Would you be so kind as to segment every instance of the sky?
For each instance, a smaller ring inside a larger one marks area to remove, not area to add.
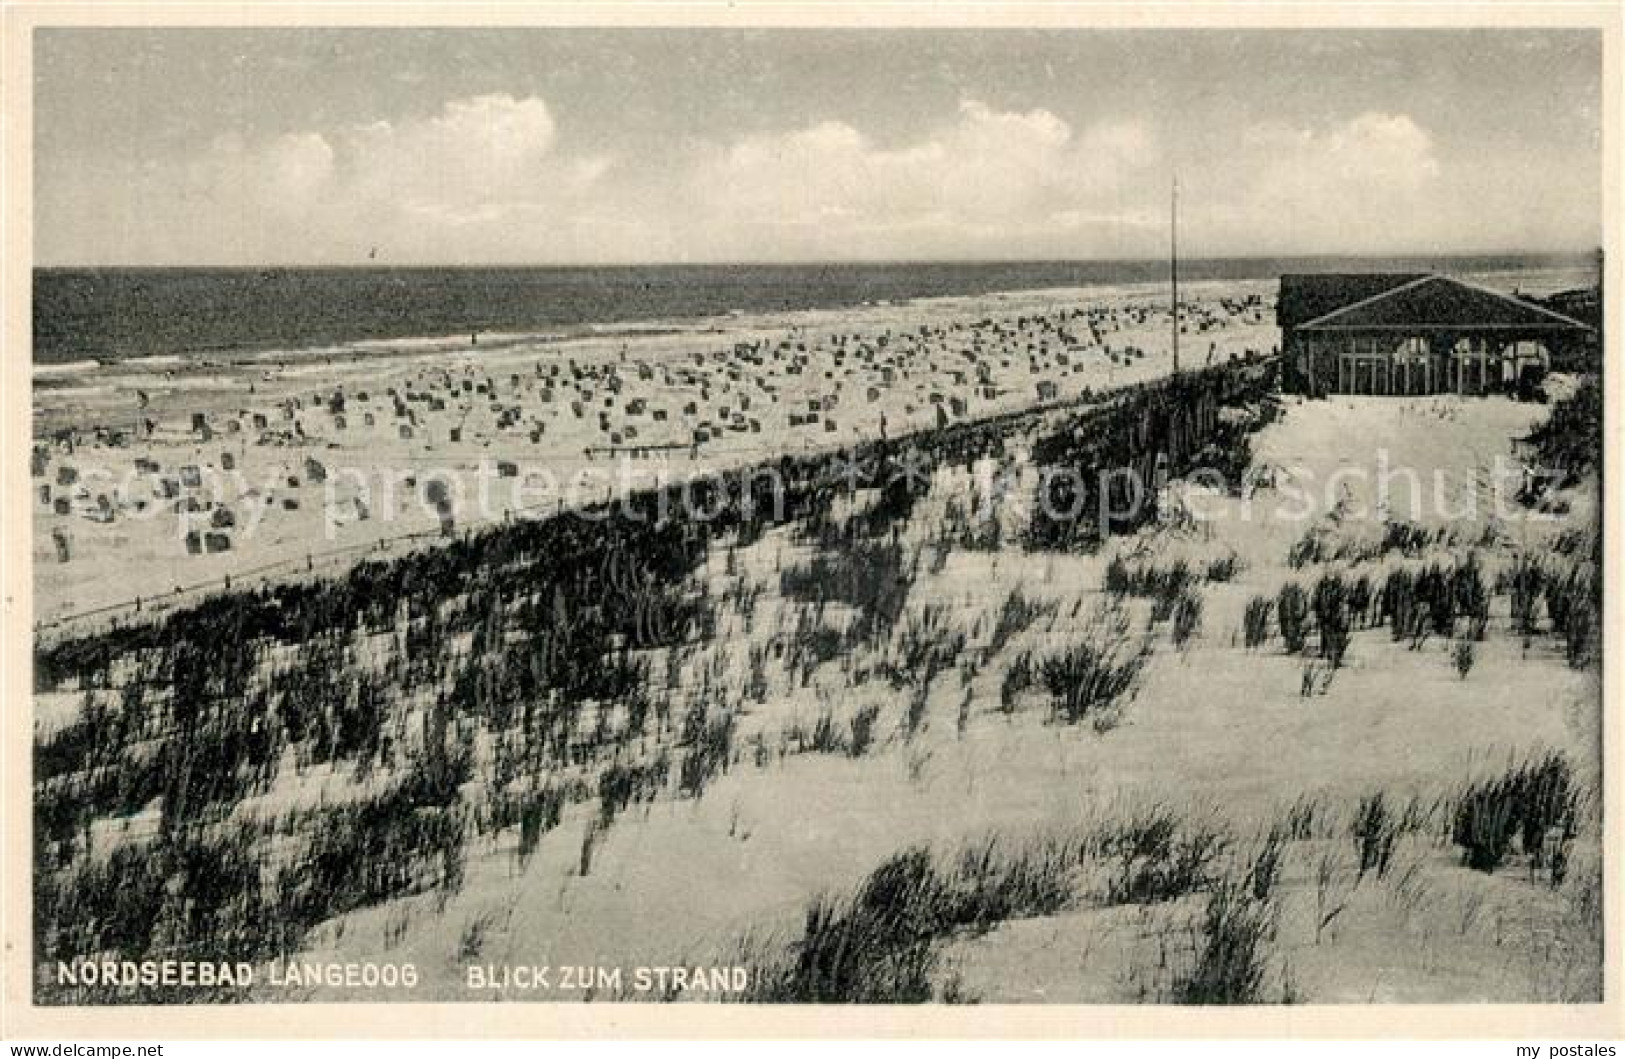
[[[1170,181],[1179,178],[1181,255],[1227,256],[1589,250],[1601,243],[1601,38],[1595,31],[1291,31],[527,29],[49,29],[34,33],[34,188],[37,265],[549,264],[717,261],[1127,259],[1167,254]]]

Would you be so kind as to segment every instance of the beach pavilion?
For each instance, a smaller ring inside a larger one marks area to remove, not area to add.
[[[1329,394],[1413,395],[1443,393],[1474,395],[1511,390],[1530,372],[1583,368],[1595,359],[1599,340],[1594,328],[1530,299],[1498,292],[1448,276],[1422,273],[1283,274],[1276,313],[1282,332],[1283,388],[1314,396]]]

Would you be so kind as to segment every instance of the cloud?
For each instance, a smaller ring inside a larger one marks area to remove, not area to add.
[[[1428,191],[1441,175],[1431,136],[1406,115],[1364,113],[1323,131],[1284,130],[1261,127],[1249,131],[1257,176],[1254,194],[1245,202],[1261,220],[1286,212],[1312,224],[1319,220],[1346,226],[1348,216],[1392,220],[1410,216],[1428,201]]]
[[[332,148],[320,134],[290,134],[277,140],[268,153],[267,188],[275,200],[304,201],[316,195],[331,177],[335,156]]]
[[[1205,244],[1249,246],[1256,252],[1378,252],[1440,240],[1460,239],[1464,232],[1447,233],[1438,209],[1444,173],[1432,135],[1408,115],[1368,111],[1321,128],[1298,128],[1264,122],[1245,128],[1234,152],[1211,174],[1196,174],[1190,204],[1197,236]]]
[[[496,94],[449,101],[439,112],[395,122],[382,121],[329,131],[289,133],[250,145],[234,135],[218,138],[188,165],[179,181],[180,197],[223,219],[237,251],[267,260],[352,259],[373,245],[414,260],[481,260],[534,254],[549,227],[561,224],[608,168],[608,160],[592,156],[563,157],[557,149],[557,124],[544,100]]]
[[[481,261],[817,258],[1089,254],[1102,229],[1139,223],[1123,192],[1158,162],[1155,140],[1147,126],[1125,120],[1077,130],[1048,110],[1002,111],[970,99],[925,135],[901,144],[881,144],[853,124],[833,119],[794,129],[698,144],[656,163],[568,151],[565,137],[544,100],[494,95],[448,102],[438,114],[318,133],[289,134],[252,146],[230,137],[214,143],[190,176],[192,196],[239,220],[241,247],[277,259],[308,257],[310,245],[337,247],[340,256],[379,244],[391,259]]]
[[[796,256],[914,256],[921,247],[960,257],[967,250],[989,251],[1000,238],[1037,238],[1046,245],[1060,245],[1070,229],[1066,219],[1085,215],[1109,216],[1126,183],[1149,170],[1158,155],[1149,129],[1134,122],[1107,123],[1078,132],[1050,111],[1002,112],[974,100],[962,102],[953,119],[912,142],[883,146],[851,124],[833,120],[790,131],[748,137],[703,151],[690,169],[685,197],[706,221],[707,242],[723,256],[759,256],[774,249]],[[887,250],[883,239],[907,233],[911,240]]]
[[[432,113],[339,128],[297,131],[253,141],[225,134],[186,159],[155,160],[137,172],[81,168],[41,186],[42,246],[70,246],[59,260],[171,263],[359,262],[374,245],[387,262],[518,263],[685,260],[1156,257],[1166,251],[1168,178],[1177,170],[1182,183],[1182,247],[1191,255],[1355,253],[1584,245],[1595,229],[1598,174],[1542,158],[1443,150],[1438,134],[1403,112],[1368,111],[1303,125],[1256,121],[1194,140],[1134,117],[1074,125],[1047,108],[1004,110],[970,98],[903,141],[883,141],[856,122],[833,116],[804,126],[680,144],[655,157],[600,152],[577,145],[604,142],[603,130],[557,118],[542,98],[493,94],[451,100]],[[66,240],[49,229],[55,217],[69,217]]]
[[[1535,148],[1445,152],[1438,133],[1403,113],[1367,111],[1310,128],[1260,122],[1244,129],[1234,147],[1189,174],[1190,193],[1182,196],[1182,235],[1188,231],[1193,252],[1212,254],[1420,254],[1527,249],[1578,249],[1598,239],[1599,167],[1554,160]]]
[[[537,98],[516,99],[507,95],[486,95],[447,103],[440,115],[396,125],[383,121],[352,130],[343,139],[348,193],[397,200],[413,206],[497,206],[512,202],[534,203],[554,190],[553,185],[566,176],[553,164],[556,124],[545,102]]]

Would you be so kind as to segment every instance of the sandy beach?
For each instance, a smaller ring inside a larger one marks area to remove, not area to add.
[[[160,610],[210,587],[339,570],[352,561],[502,518],[598,501],[618,490],[763,461],[780,451],[810,452],[1098,393],[1166,375],[1172,363],[1166,290],[1109,287],[932,299],[904,305],[603,327],[609,334],[567,338],[502,335],[359,343],[348,347],[198,359],[169,357],[36,368],[34,491],[35,622],[49,627],[75,616]],[[1183,300],[1182,364],[1189,368],[1272,351],[1277,342],[1269,283],[1194,284]],[[467,494],[445,526],[425,490],[436,476]]]

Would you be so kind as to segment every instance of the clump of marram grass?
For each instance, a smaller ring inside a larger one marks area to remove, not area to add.
[[[1311,595],[1311,606],[1319,636],[1320,655],[1335,669],[1340,667],[1350,641],[1349,617],[1346,586],[1341,576],[1334,574],[1325,574],[1317,581]]]
[[[1288,653],[1300,653],[1307,642],[1308,622],[1308,604],[1306,595],[1301,587],[1294,582],[1287,582],[1279,591],[1276,602],[1276,611],[1282,639]]]
[[[1600,609],[1600,600],[1596,582],[1577,565],[1563,577],[1554,576],[1547,581],[1544,597],[1554,632],[1564,638],[1566,659],[1572,668],[1584,669],[1598,654],[1597,615]]]
[[[1533,635],[1539,631],[1539,607],[1545,587],[1545,573],[1540,564],[1531,556],[1526,554],[1518,556],[1510,570],[1502,571],[1501,584],[1509,597],[1511,618],[1514,630],[1521,635]]]
[[[763,645],[753,644],[750,648],[748,658],[749,671],[745,686],[746,697],[758,704],[765,704],[769,691],[769,682],[766,670],[767,648]]]
[[[1403,567],[1395,567],[1389,571],[1381,589],[1379,611],[1382,620],[1389,624],[1392,639],[1397,642],[1412,636],[1418,621],[1414,582],[1410,571]]]
[[[1186,591],[1195,587],[1202,575],[1183,558],[1164,565],[1151,562],[1129,564],[1120,557],[1114,557],[1108,564],[1104,579],[1104,586],[1108,594],[1150,598],[1152,602],[1152,621],[1159,622],[1167,620],[1176,602]]]
[[[1490,613],[1490,595],[1475,553],[1469,553],[1467,560],[1456,567],[1452,578],[1458,612],[1466,618],[1468,640],[1482,641],[1486,634]]]
[[[1007,667],[1001,679],[1000,690],[1000,710],[1008,716],[1014,713],[1020,695],[1032,687],[1036,679],[1032,655],[1028,652],[1021,652]]]
[[[1130,644],[1123,626],[1097,626],[1101,634],[1076,643],[1042,659],[1037,666],[1038,677],[1051,699],[1051,717],[1068,724],[1089,720],[1099,728],[1111,726],[1136,688],[1150,653],[1149,643],[1136,647]]]
[[[1055,913],[1069,905],[1078,853],[1074,844],[1053,840],[1006,852],[995,839],[968,847],[939,866],[927,846],[912,847],[890,858],[871,873],[850,898],[820,897],[808,906],[798,938],[772,952],[759,945],[746,945],[740,959],[750,970],[746,1001],[770,1003],[923,1003],[937,998],[933,980],[938,963],[938,942],[961,930],[982,931],[1014,918]]]
[[[1321,836],[1324,825],[1328,817],[1328,808],[1319,796],[1299,795],[1284,812],[1278,821],[1278,828],[1290,841],[1307,841]]]
[[[1042,618],[1054,615],[1058,607],[1057,603],[1029,600],[1018,584],[1010,593],[1001,605],[988,642],[988,655],[996,655],[1016,637]]]
[[[1359,874],[1362,878],[1369,870],[1381,879],[1386,876],[1392,861],[1395,844],[1399,834],[1399,819],[1392,813],[1382,791],[1362,797],[1349,831],[1355,843],[1359,864]]]
[[[602,828],[598,817],[589,818],[584,828],[578,854],[576,872],[579,877],[585,878],[590,875],[594,855]]]
[[[846,754],[850,748],[847,738],[841,727],[836,721],[832,710],[826,708],[817,718],[810,729],[805,728],[798,719],[786,733],[786,738],[794,747],[796,753]]]
[[[1476,657],[1473,642],[1469,639],[1461,639],[1454,644],[1451,651],[1451,659],[1460,678],[1465,679],[1473,667]]]
[[[610,826],[618,814],[632,805],[652,802],[665,788],[669,775],[670,764],[668,753],[664,749],[652,761],[645,763],[614,762],[599,774],[600,824],[605,828]],[[709,732],[698,737],[703,742]]]
[[[1419,575],[1416,582],[1417,595],[1426,607],[1432,635],[1447,637],[1453,635],[1460,610],[1459,599],[1453,580],[1453,572],[1448,572],[1437,563],[1430,563]]]
[[[930,686],[928,681],[909,690],[903,723],[903,733],[905,741],[911,741],[924,729],[929,704]]]
[[[1206,580],[1210,582],[1230,582],[1245,567],[1237,555],[1231,553],[1224,556],[1210,560],[1207,564],[1205,570]]]
[[[1527,859],[1531,870],[1551,868],[1555,879],[1567,845],[1575,835],[1581,795],[1566,756],[1554,752],[1511,766],[1503,774],[1469,785],[1457,799],[1453,813],[1452,841],[1463,850],[1463,863],[1479,871],[1492,872],[1504,864],[1516,846]]]
[[[790,638],[786,658],[786,671],[798,675],[800,684],[805,687],[818,667],[841,656],[847,644],[847,637],[843,631],[825,621],[818,609],[804,608],[798,612],[796,626]]]
[[[1249,600],[1244,612],[1244,644],[1249,649],[1257,648],[1267,642],[1270,634],[1270,620],[1275,604],[1264,596],[1254,596]]]
[[[1285,826],[1271,826],[1251,848],[1236,848],[1227,834],[1210,824],[1181,820],[1165,807],[1152,807],[1106,832],[1097,852],[1120,859],[1111,872],[1105,896],[1107,903],[1171,903],[1207,895],[1188,928],[1188,940],[1182,945],[1177,926],[1157,931],[1160,971],[1170,975],[1164,986],[1140,986],[1140,995],[1180,1004],[1263,1003],[1279,907],[1279,886],[1293,833]],[[1279,1002],[1293,1002],[1294,994],[1283,967]],[[1171,914],[1175,922],[1184,914],[1176,908]]]
[[[1318,695],[1324,696],[1329,690],[1336,670],[1330,663],[1319,659],[1305,657],[1300,678],[1300,697],[1306,699]]]
[[[519,841],[516,854],[521,865],[527,863],[537,847],[543,834],[557,827],[561,822],[564,803],[564,794],[562,788],[548,786],[527,793],[518,810],[520,829]]]
[[[1175,646],[1183,647],[1201,627],[1203,604],[1201,595],[1186,589],[1174,604],[1172,616],[1171,637]]]
[[[1184,599],[1197,598],[1203,572],[1181,558],[1164,565],[1153,562],[1126,563],[1118,554],[1107,565],[1105,576],[1105,590],[1114,596],[1137,596],[1150,599],[1150,622],[1155,625],[1171,618]],[[1228,561],[1216,559],[1208,571],[1218,574],[1208,580],[1226,580],[1236,574],[1234,555]]]
[[[1362,573],[1358,578],[1350,577],[1346,583],[1347,592],[1346,601],[1348,614],[1355,625],[1364,627],[1373,622],[1373,603],[1375,594],[1370,575]]]
[[[1174,900],[1210,885],[1217,861],[1231,845],[1227,834],[1207,823],[1184,821],[1169,808],[1157,804],[1104,831],[1098,842],[1098,851],[1112,866],[1104,897],[1108,904],[1146,904]]]
[[[928,684],[938,671],[948,667],[963,651],[967,638],[965,632],[950,623],[948,608],[942,604],[929,604],[923,608],[910,612],[903,621],[894,639],[893,655],[883,663],[883,670],[894,687],[902,688],[914,684]]]
[[[1269,901],[1257,899],[1247,887],[1227,882],[1212,889],[1202,914],[1195,957],[1190,967],[1173,979],[1172,998],[1176,1003],[1188,1005],[1238,1005],[1261,1003],[1266,970],[1265,957],[1275,929],[1275,908]]]
[[[702,796],[711,779],[720,772],[726,773],[733,761],[733,745],[736,728],[736,717],[729,711],[714,717],[707,717],[702,710],[699,721],[684,733],[683,742],[686,748],[679,765],[679,792],[682,796],[696,798]]]
[[[1246,886],[1256,900],[1263,901],[1270,899],[1281,876],[1289,833],[1280,826],[1272,826],[1266,832],[1250,862],[1245,877]]]
[[[1565,615],[1563,630],[1565,638],[1565,655],[1570,667],[1583,670],[1597,655],[1598,640],[1596,614],[1593,602],[1589,596],[1582,596],[1569,602]]]
[[[850,733],[849,752],[853,758],[864,756],[873,743],[876,720],[880,709],[878,704],[870,703],[860,708],[849,721]]]

